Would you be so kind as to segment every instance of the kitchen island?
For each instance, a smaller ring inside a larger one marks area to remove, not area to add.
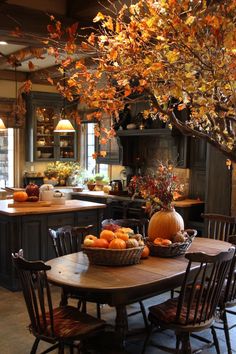
[[[37,206],[41,204],[31,203],[26,207],[21,207],[19,202],[19,207],[9,207],[8,205],[14,202],[11,200],[0,200],[0,285],[12,290],[17,290],[19,286],[15,272],[12,265],[11,253],[16,252],[21,248],[23,249],[25,258],[32,260],[37,260],[41,259],[45,261],[55,257],[55,255],[51,241],[48,234],[48,228],[59,227],[65,225],[83,225],[94,224],[93,230],[94,234],[98,234],[100,230],[101,221],[103,217],[103,212],[106,205],[101,203],[73,200],[66,200],[65,205]]]

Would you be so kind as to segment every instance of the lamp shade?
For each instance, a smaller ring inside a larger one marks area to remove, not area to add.
[[[54,130],[54,132],[59,132],[57,133],[64,132],[75,132],[75,130],[71,122],[67,119],[61,119],[56,126]]]
[[[0,131],[5,130],[7,129],[2,119],[0,117]]]

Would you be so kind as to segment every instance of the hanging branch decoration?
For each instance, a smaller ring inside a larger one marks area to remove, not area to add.
[[[66,67],[68,74],[68,100],[80,96],[80,102],[99,112],[116,116],[126,103],[136,102],[145,98],[150,107],[143,112],[144,118],[160,119],[168,123],[169,127],[174,126],[184,134],[198,137],[205,140],[220,150],[231,160],[236,161],[236,16],[236,0],[182,0],[141,0],[128,5],[118,2],[118,7],[110,0],[104,8],[106,14],[99,12],[94,19],[94,27],[88,36],[82,35],[78,23],[66,28],[52,16],[48,27],[49,35],[45,43],[48,53],[54,56],[57,63],[60,63],[61,70]],[[57,85],[50,76],[47,81]],[[107,131],[106,138],[114,135]],[[101,125],[103,117],[98,117]]]

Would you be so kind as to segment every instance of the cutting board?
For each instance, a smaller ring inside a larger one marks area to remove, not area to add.
[[[37,202],[15,202],[8,204],[8,207],[13,208],[20,208],[29,207],[27,208],[36,207],[46,207],[51,206],[52,202],[50,201],[39,201]]]

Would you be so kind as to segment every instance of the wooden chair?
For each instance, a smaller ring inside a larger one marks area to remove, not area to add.
[[[228,241],[228,239],[229,235],[233,235],[236,234],[236,217],[218,214],[208,213],[204,214],[202,214],[203,219],[206,221],[206,235],[203,236],[205,237],[212,238],[218,240]]]
[[[236,315],[236,311],[231,309],[236,306],[236,253],[235,253],[230,269],[229,274],[221,295],[218,307],[220,316],[220,320],[222,321],[223,327],[219,326],[218,321],[214,326],[215,328],[224,330],[226,341],[227,346],[228,354],[232,354],[232,351],[230,337],[230,330],[235,327],[236,327],[236,323],[234,323],[230,326],[228,323],[227,314],[231,314]],[[236,245],[236,235],[229,236],[228,241],[235,245]]]
[[[138,219],[130,218],[131,219],[126,218],[124,219],[106,219],[102,221],[102,226],[107,225],[105,224],[113,223],[118,225],[122,227],[129,227],[134,230],[135,233],[139,233],[142,234],[143,238],[145,239],[147,234],[147,230],[149,221],[147,218]]]
[[[12,255],[13,262],[16,268],[21,283],[22,289],[30,320],[29,330],[36,337],[30,353],[32,354],[36,353],[40,339],[53,345],[40,354],[48,353],[58,347],[58,353],[63,354],[65,346],[69,346],[71,354],[75,346],[75,341],[80,341],[78,349],[82,354],[84,340],[90,336],[104,329],[105,321],[93,317],[87,314],[80,312],[77,308],[70,306],[66,306],[54,308],[53,307],[49,284],[47,278],[47,272],[51,267],[40,261],[29,262],[22,257],[22,251]]]
[[[81,226],[73,226],[68,225],[55,229],[49,228],[49,234],[52,240],[56,256],[57,257],[81,251],[81,246],[83,242],[85,236],[91,232],[93,225]],[[87,312],[86,300],[82,298],[78,292],[69,290],[64,288],[62,290],[60,306],[67,305],[68,301],[68,297],[75,299],[78,299],[78,308],[82,307],[82,312]],[[101,317],[100,304],[97,303],[97,317],[99,318]]]
[[[160,304],[156,305],[150,307],[148,318],[151,323],[151,329],[145,341],[143,349],[144,354],[153,328],[157,327],[161,329],[170,329],[175,331],[176,337],[176,348],[172,350],[175,353],[180,353],[180,343],[182,343],[181,353],[191,353],[190,336],[191,333],[198,332],[208,328],[211,328],[215,346],[218,354],[220,354],[219,346],[215,330],[213,324],[214,322],[216,309],[218,304],[225,279],[229,271],[232,259],[235,251],[234,246],[227,252],[222,252],[216,255],[209,255],[202,253],[188,253],[184,256],[189,260],[179,296],[173,299],[170,299]],[[198,265],[193,275],[190,269]],[[166,348],[160,346],[162,350],[170,351],[170,348]]]

